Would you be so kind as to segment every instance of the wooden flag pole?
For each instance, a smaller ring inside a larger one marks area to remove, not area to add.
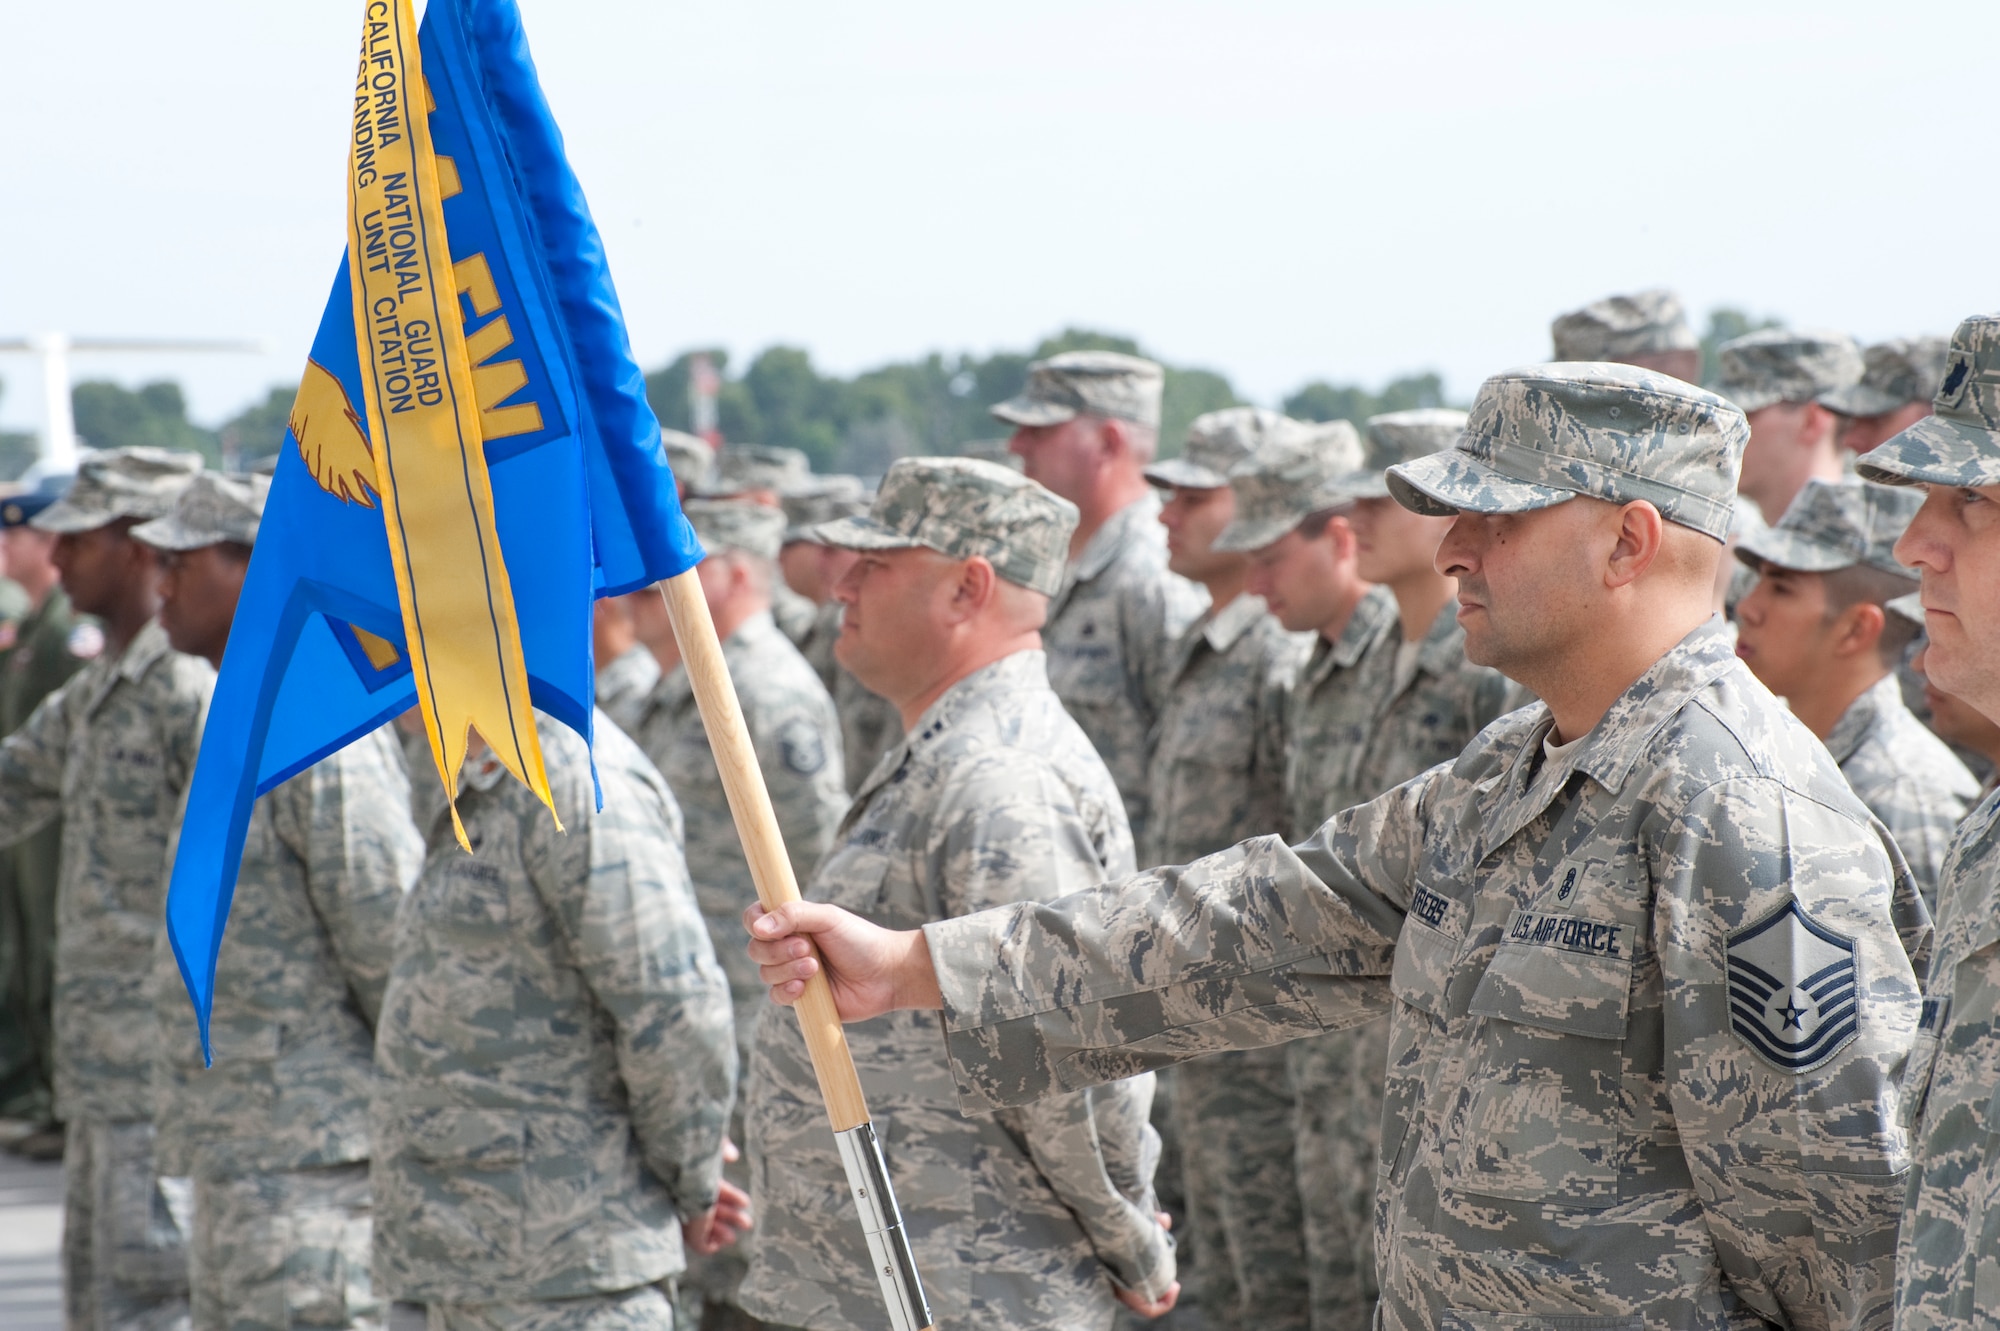
[[[894,1331],[930,1331],[932,1320],[855,1065],[824,972],[810,979],[794,1009],[804,1035]],[[696,571],[691,569],[659,584],[760,901],[768,911],[802,898]]]

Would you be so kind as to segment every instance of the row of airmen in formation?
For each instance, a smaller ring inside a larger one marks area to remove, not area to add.
[[[855,1025],[849,1033],[939,1325],[1053,1331],[1170,1313],[1181,1287],[1210,1326],[1531,1328],[1953,1325],[2000,1316],[2000,1210],[1992,1193],[1996,921],[1979,784],[2000,751],[1964,641],[2000,588],[1952,582],[1934,507],[1999,542],[2000,422],[2000,322],[1866,351],[1834,335],[1758,332],[1722,348],[1722,397],[1700,390],[1697,344],[1669,295],[1604,300],[1555,323],[1557,362],[1494,377],[1473,406],[1315,425],[1244,407],[1197,419],[1177,458],[1156,461],[1160,367],[1111,352],[1054,356],[994,415],[1014,428],[1012,458],[898,461],[873,496],[782,451],[667,439],[706,558],[699,574],[805,896],[894,933],[807,911],[742,932],[754,890],[661,602],[650,592],[599,604],[596,760],[563,725],[540,731],[563,832],[476,743],[455,797],[473,852],[459,850],[420,735],[371,734],[256,801],[217,978],[208,1071],[160,920],[174,829],[267,486],[148,449],[94,455],[65,495],[22,496],[0,511],[36,608],[63,594],[102,634],[28,632],[21,648],[83,661],[0,745],[0,835],[17,842],[55,823],[54,1095],[66,1131],[65,1307],[73,1331],[385,1326],[395,1304],[422,1305],[432,1331],[586,1331],[746,1325],[861,1331],[884,1317],[801,1035],[781,1009],[803,966],[787,929],[817,931]],[[1924,611],[1949,608],[1950,693],[1924,681]],[[901,958],[893,992],[867,998],[867,949]]]

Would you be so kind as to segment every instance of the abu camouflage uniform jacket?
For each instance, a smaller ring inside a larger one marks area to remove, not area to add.
[[[594,754],[603,808],[592,787],[591,754],[571,729],[540,716],[538,731],[561,824],[488,753],[467,762],[457,803],[473,853],[461,849],[443,812],[429,826],[426,864],[398,914],[394,959],[379,1019],[371,1169],[377,1293],[421,1302],[493,1302],[556,1299],[629,1289],[673,1276],[684,1267],[678,1220],[701,1215],[717,1198],[722,1141],[735,1086],[736,1056],[726,983],[695,904],[679,848],[680,814],[663,780],[634,744],[600,713]]]
[[[319,1167],[367,1160],[374,1031],[394,947],[396,911],[423,863],[423,840],[411,822],[408,778],[394,730],[385,725],[256,799],[252,809],[226,932],[218,958],[210,1027],[214,1066],[204,1069],[196,1021],[172,952],[162,934],[154,962],[159,1031],[153,1069],[157,1156],[162,1174],[211,1177]]]
[[[648,697],[662,674],[657,660],[645,644],[637,644],[613,660],[598,667],[595,677],[596,705],[630,735],[634,732],[642,716]]]
[[[1900,679],[1893,672],[1853,701],[1824,742],[1860,800],[1886,825],[1908,861],[1926,902],[1934,907],[1936,886],[1946,853],[1965,814],[1978,797],[1979,784],[1949,747],[1911,714],[1904,703]]]
[[[1169,571],[1158,494],[1150,491],[1105,522],[1067,569],[1064,583],[1051,601],[1042,633],[1053,690],[1101,757],[1122,796],[1135,843],[1147,837],[1147,770],[1150,736],[1166,694],[1172,663],[1172,645],[1207,604],[1202,588]]]
[[[1567,754],[1547,760],[1548,710],[1536,705],[1489,727],[1460,758],[1332,820],[1297,849],[1264,837],[1202,861],[1067,898],[926,926],[942,989],[952,1066],[970,1113],[1214,1050],[1291,1038],[1394,1010],[1376,1218],[1385,1329],[1592,1327],[1613,1328],[1878,1327],[1888,1321],[1897,1212],[1909,1157],[1896,1083],[1914,1038],[1929,925],[1899,852],[1847,787],[1821,746],[1747,673],[1714,620],[1662,657]]]
[[[157,940],[162,934],[169,847],[192,770],[214,673],[205,661],[174,652],[156,621],[148,623],[119,655],[99,655],[44,701],[0,748],[0,840],[12,843],[61,815],[64,821],[58,896],[54,1014],[57,1111],[68,1120],[145,1121],[153,1115],[150,1075],[156,1028],[149,980]]]
[[[847,1028],[848,1041],[885,1142],[891,1177],[939,1325],[1030,1331],[1109,1327],[1115,1305],[1110,1278],[1157,1295],[1173,1277],[1172,1243],[1155,1222],[1151,1180],[1159,1145],[1148,1124],[1151,1076],[1053,1098],[1025,1109],[968,1117],[960,1115],[935,1014],[901,1013]],[[1130,871],[1133,854],[1118,797],[1100,761],[1047,687],[1042,653],[1024,650],[989,666],[948,689],[865,784],[806,897],[843,905],[881,923],[907,927],[1002,903],[1047,897]],[[860,1231],[845,1219],[849,1194],[802,1036],[792,1014],[767,1005],[755,1049],[746,1117],[759,1240],[740,1296],[745,1309],[760,1319],[819,1331],[852,1331],[881,1324],[880,1297]]]
[[[847,804],[838,724],[830,697],[808,664],[767,613],[752,616],[723,642],[723,651],[797,881],[804,885],[827,846]],[[747,957],[741,915],[757,894],[685,668],[666,673],[654,689],[633,736],[665,777],[686,819],[686,860],[699,904],[735,999],[738,1041],[746,1059],[756,1020],[767,1004],[766,989]]]
[[[1897,1331],[1951,1331],[2000,1327],[2000,904],[2000,795],[1988,795],[1969,817],[1946,859],[1940,881],[1937,944],[1916,1045],[1904,1085],[1915,1128],[1915,1163],[1901,1229],[1897,1266]]]
[[[1283,833],[1291,840],[1303,839],[1335,812],[1361,801],[1345,797],[1347,774],[1355,768],[1368,735],[1373,713],[1390,683],[1398,643],[1396,601],[1387,588],[1371,587],[1358,603],[1336,642],[1317,635],[1288,695],[1285,789],[1287,820]]]
[[[1248,835],[1284,831],[1285,706],[1292,679],[1310,644],[1303,635],[1289,634],[1268,612],[1261,597],[1244,594],[1190,626],[1173,648],[1174,671],[1151,745],[1148,791],[1151,820],[1139,862],[1146,866],[1181,863],[1223,848]]]

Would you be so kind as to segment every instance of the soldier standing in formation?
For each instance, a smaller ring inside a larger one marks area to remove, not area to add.
[[[64,1289],[67,1322],[72,1328],[170,1328],[186,1322],[188,1293],[184,1242],[155,1165],[151,1070],[155,1027],[147,981],[162,926],[170,844],[196,757],[200,724],[214,680],[207,663],[173,652],[157,620],[159,568],[154,550],[131,537],[133,526],[165,515],[201,464],[196,456],[133,447],[87,458],[65,497],[33,519],[38,529],[58,535],[53,557],[74,607],[102,623],[105,650],[48,698],[0,748],[0,837],[16,841],[61,815],[63,825],[54,1000],[57,1114],[66,1123]]]
[[[1847,467],[1836,438],[1839,419],[1819,399],[1853,386],[1861,377],[1863,364],[1860,348],[1844,334],[1767,329],[1747,334],[1723,344],[1718,351],[1720,382],[1717,391],[1744,411],[1753,432],[1743,457],[1739,492],[1758,505],[1763,522],[1776,524],[1809,479],[1839,480]]]
[[[826,544],[817,534],[817,527],[835,518],[865,514],[869,504],[858,477],[827,476],[782,497],[787,523],[780,563],[787,584],[819,607],[811,629],[797,645],[831,695],[840,723],[846,784],[851,797],[883,754],[902,736],[901,721],[893,704],[866,689],[836,658],[834,647],[840,633],[844,608],[832,592],[855,557],[852,551]]]
[[[61,1158],[64,1136],[54,1116],[54,1041],[52,1018],[57,897],[62,831],[59,817],[25,839],[0,850],[0,927],[11,940],[11,961],[5,973],[4,999],[19,1025],[23,1056],[0,1093],[0,1114],[39,1126],[9,1148],[37,1161]],[[8,499],[0,507],[0,540],[9,581],[21,588],[28,608],[13,626],[13,641],[0,652],[0,739],[19,729],[42,700],[103,651],[104,635],[96,623],[76,616],[52,558],[57,536],[33,527],[30,522],[60,496],[62,486],[45,482],[34,491]]]
[[[745,444],[730,446],[717,457],[708,486],[696,492],[702,498],[719,501],[733,500],[780,510],[783,496],[794,489],[810,487],[814,483],[808,457],[799,449]],[[780,577],[771,585],[771,610],[778,627],[796,646],[812,629],[817,607],[805,597],[793,591]]]
[[[1031,364],[1023,392],[991,409],[993,417],[1016,428],[1010,444],[1028,476],[1080,510],[1063,583],[1052,598],[1044,639],[1054,691],[1109,768],[1123,798],[1135,842],[1147,835],[1146,780],[1148,741],[1164,695],[1170,647],[1203,607],[1200,591],[1169,571],[1157,496],[1142,473],[1156,452],[1164,371],[1155,362],[1111,352],[1069,352]]]
[[[1575,1316],[1659,1329],[1761,1320],[1804,1328],[1869,1324],[1886,1318],[1906,1147],[1896,1083],[1911,1045],[1929,929],[1906,866],[1819,744],[1746,672],[1711,618],[1711,594],[1747,424],[1732,405],[1666,375],[1600,364],[1531,367],[1487,380],[1456,449],[1393,468],[1392,494],[1426,513],[1457,514],[1435,560],[1458,580],[1470,656],[1504,669],[1543,700],[1486,730],[1461,757],[1333,819],[1295,850],[1267,836],[1202,861],[1072,895],[895,932],[817,902],[746,913],[764,976],[784,1002],[823,964],[849,1020],[903,1008],[939,1010],[953,1076],[967,1109],[990,1109],[1214,1049],[1253,1046],[1393,1012],[1377,1232],[1385,1328],[1514,1327]]]
[[[1897,1331],[1933,1331],[1994,1324],[2000,1314],[2000,1158],[1994,1150],[1994,1096],[2000,1084],[2000,802],[1989,796],[1968,818],[1946,860],[1938,888],[1937,943],[1903,1096],[1916,1123],[1908,1205],[1903,1215],[1896,1266]],[[1924,670],[1933,683],[1992,719],[2000,719],[2000,447],[2000,316],[1965,319],[1952,338],[1932,417],[1919,421],[1859,460],[1859,473],[1869,480],[1921,488],[1925,500],[1894,550],[1899,561],[1920,571],[1927,633]]]
[[[1935,886],[1948,847],[1978,790],[1978,783],[1946,745],[1907,710],[1896,672],[1917,629],[1886,609],[1889,602],[1913,589],[1916,575],[1897,561],[1892,549],[1921,502],[1921,494],[1849,478],[1836,482],[1811,480],[1776,525],[1745,538],[1735,554],[1761,576],[1738,607],[1738,656],[1821,739],[1859,797],[1890,831],[1911,867],[1928,906],[1935,906]]]
[[[903,459],[892,466],[868,516],[829,523],[821,538],[860,551],[838,592],[848,611],[838,648],[843,664],[900,708],[907,733],[863,786],[806,893],[902,928],[1014,901],[1043,899],[1132,869],[1132,843],[1110,774],[1051,691],[1038,633],[1062,578],[1075,509],[1012,471],[968,459]],[[905,1223],[939,1324],[1009,1331],[1106,1331],[1120,1299],[1143,1312],[1165,1311],[1175,1291],[1172,1245],[1156,1218],[1150,1183],[1157,1146],[1146,1123],[1153,1079],[1145,1075],[992,1115],[961,1115],[934,1016],[893,1015],[848,1033],[864,1089],[891,1129],[887,1148]],[[846,1209],[848,1192],[801,1032],[785,1014],[766,1011],[750,1076],[750,1155],[762,1231],[743,1290],[743,1305],[758,1318],[814,1331],[856,1331],[881,1324],[881,1298],[859,1230],[826,1219]]]
[[[156,1154],[162,1173],[193,1179],[189,1272],[194,1331],[287,1331],[300,1323],[359,1331],[383,1326],[386,1308],[370,1290],[369,1117],[375,1023],[389,970],[397,909],[420,868],[423,842],[410,820],[409,784],[398,743],[386,725],[256,799],[215,975],[209,1027],[214,1063],[206,1068],[193,1014],[171,947],[160,936],[153,965],[159,1030],[153,1060]],[[160,623],[174,649],[219,667],[263,509],[268,481],[202,472],[182,491],[171,514],[133,529],[133,537],[163,553]]]
[[[1237,407],[1206,414],[1192,422],[1181,456],[1149,465],[1143,474],[1166,498],[1159,518],[1167,533],[1169,569],[1205,589],[1210,607],[1172,644],[1164,700],[1151,739],[1147,800],[1150,822],[1137,861],[1144,867],[1183,863],[1227,847],[1247,832],[1284,828],[1285,697],[1306,645],[1272,618],[1259,598],[1246,591],[1247,556],[1216,545],[1236,510],[1227,472],[1305,429],[1267,408]],[[1292,1138],[1292,1101],[1282,1048],[1220,1054],[1177,1068],[1172,1095],[1195,1260],[1193,1293],[1204,1318],[1284,1331],[1306,1331],[1309,1319],[1308,1277]]]
[[[1838,445],[1849,453],[1864,454],[1930,414],[1944,368],[1948,340],[1939,336],[1891,340],[1867,347],[1863,353],[1863,371],[1857,383],[1821,394],[1818,403],[1839,417],[1836,430]]]

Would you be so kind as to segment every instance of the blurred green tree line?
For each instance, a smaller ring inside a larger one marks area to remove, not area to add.
[[[1021,352],[1001,351],[984,357],[933,353],[919,360],[890,363],[846,378],[821,372],[803,349],[781,345],[765,348],[737,371],[724,349],[705,350],[722,379],[718,404],[720,427],[728,440],[796,447],[809,455],[816,470],[878,475],[900,455],[956,453],[969,443],[1006,434],[987,409],[1021,389],[1029,362],[1067,350],[1096,349],[1148,354],[1133,338],[1072,327]],[[147,445],[200,453],[212,463],[244,466],[279,449],[295,386],[276,385],[261,399],[213,429],[190,421],[181,388],[169,380],[132,388],[97,379],[74,385],[73,408],[78,435],[88,447]],[[1401,376],[1378,388],[1315,379],[1284,398],[1279,408],[1300,419],[1362,421],[1382,411],[1448,405],[1444,384],[1434,371]],[[1227,377],[1213,370],[1166,363],[1161,453],[1178,453],[1190,422],[1201,413],[1244,402]],[[663,425],[690,428],[689,368],[697,348],[645,376],[647,396]],[[1777,324],[1725,306],[1711,311],[1703,341],[1705,364],[1712,375],[1717,345],[1744,332]],[[33,459],[32,435],[0,432],[0,481],[18,476]]]

